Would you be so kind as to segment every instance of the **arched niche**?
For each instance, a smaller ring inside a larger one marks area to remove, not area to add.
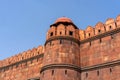
[[[87,39],[88,38],[94,36],[94,32],[95,34],[94,29],[92,26],[88,26],[85,31],[85,35]]]
[[[60,23],[57,27],[57,36],[64,35],[65,35],[65,25],[61,24]]]
[[[52,37],[56,35],[56,27],[55,26],[51,26],[47,33],[46,39],[50,39],[48,38]]]
[[[112,18],[108,18],[105,23],[105,27],[106,31],[108,31],[112,30],[116,28],[115,20]]]
[[[95,35],[97,35],[105,32],[105,27],[103,23],[102,22],[98,22],[95,26]]]
[[[68,25],[66,28],[66,34],[69,36],[75,37],[75,30],[76,30],[74,26],[72,25]]]

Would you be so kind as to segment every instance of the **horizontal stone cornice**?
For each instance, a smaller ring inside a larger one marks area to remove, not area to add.
[[[59,68],[65,69],[69,69],[74,70],[80,72],[80,67],[75,65],[69,64],[48,64],[50,65],[46,65],[42,67],[40,73],[41,73],[46,70],[51,69],[61,69]]]
[[[63,39],[73,41],[77,43],[78,43],[79,46],[80,42],[78,39],[77,39],[71,36],[55,36],[50,38],[45,42],[45,46],[48,42],[55,40],[59,40]]]
[[[81,67],[81,70],[82,72],[87,71],[98,69],[107,68],[105,67],[110,67],[118,65],[120,65],[120,60],[115,60],[117,61],[113,61],[104,63],[91,66]]]

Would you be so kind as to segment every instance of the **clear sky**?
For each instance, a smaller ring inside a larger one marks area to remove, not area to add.
[[[113,18],[115,19],[120,13],[120,0],[0,0],[0,60],[9,57],[27,50],[40,45],[44,45],[46,36],[46,33],[49,28],[49,25],[53,23],[58,18],[64,16],[71,18],[76,25],[81,29],[85,29],[88,25],[94,26],[96,23],[100,21],[104,23],[105,22],[107,18]]]

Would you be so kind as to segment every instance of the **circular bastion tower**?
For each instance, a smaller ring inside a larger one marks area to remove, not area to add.
[[[62,18],[58,18],[54,23],[55,24],[50,25],[50,29],[48,30],[45,44],[45,50],[43,62],[43,67],[42,67],[40,72],[41,74],[41,80],[80,80],[80,67],[79,69],[80,63],[80,58],[79,53],[80,55],[79,44],[80,44],[79,39],[79,30],[75,24],[68,18],[64,17],[60,17]]]

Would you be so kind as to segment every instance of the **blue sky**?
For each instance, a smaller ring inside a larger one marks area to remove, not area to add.
[[[0,0],[0,60],[9,57],[27,50],[40,45],[44,45],[46,36],[46,33],[49,28],[49,25],[53,23],[58,18],[64,16],[71,18],[76,25],[81,29],[85,29],[88,25],[94,26],[96,23],[100,21],[104,23],[105,22],[107,18],[113,18],[115,19],[120,13],[120,1],[118,0]]]

